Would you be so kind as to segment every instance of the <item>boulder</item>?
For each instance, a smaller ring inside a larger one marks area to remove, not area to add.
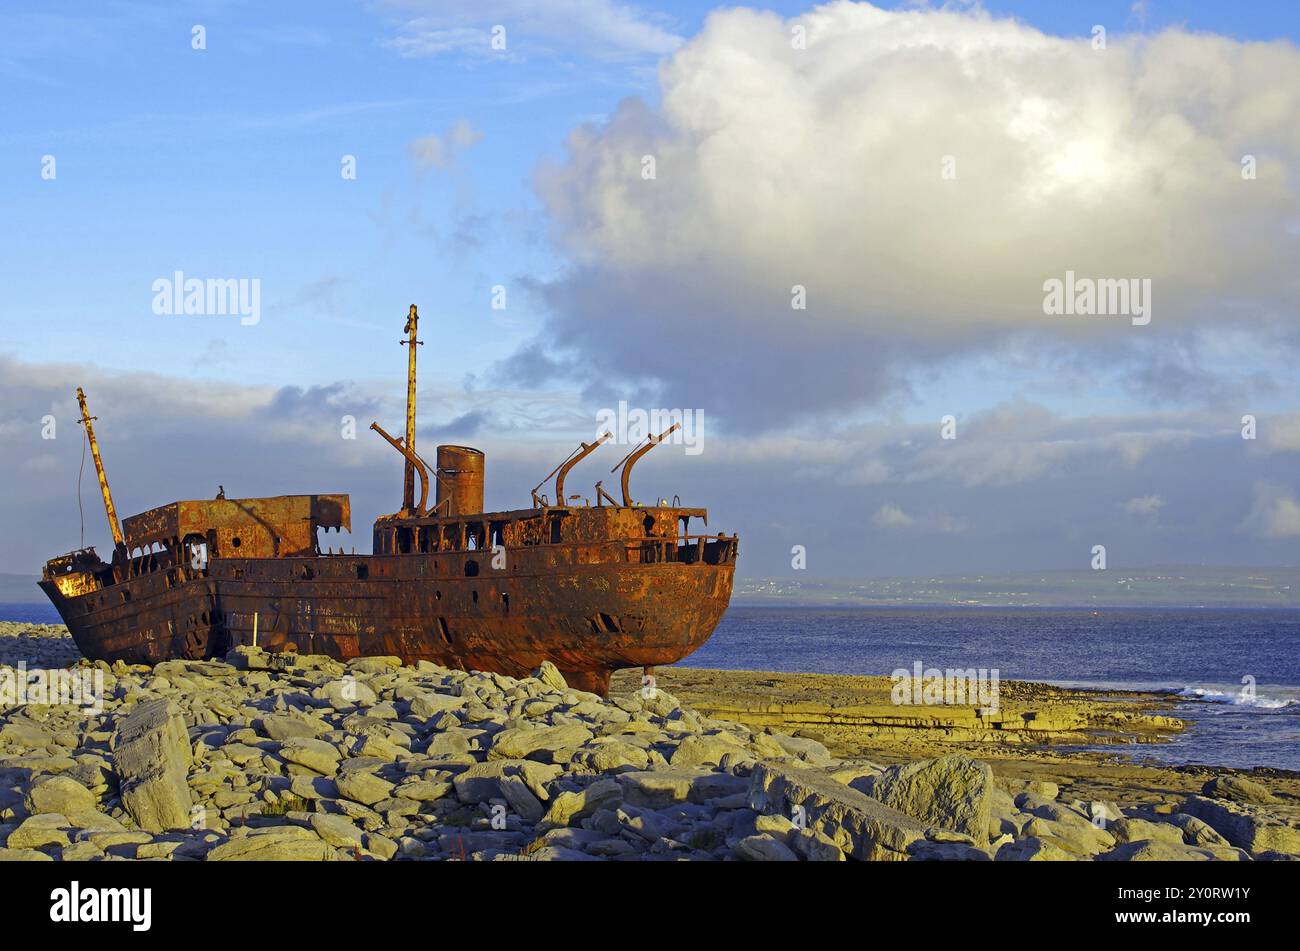
[[[1215,857],[1210,851],[1164,840],[1147,839],[1127,842],[1118,846],[1109,852],[1097,856],[1097,861],[1208,861]]]
[[[757,812],[793,816],[801,812],[804,827],[822,832],[848,855],[863,860],[905,860],[908,845],[925,837],[927,826],[877,800],[842,784],[815,770],[760,763],[753,771],[749,791],[749,805]]]
[[[1233,846],[1255,853],[1270,851],[1300,855],[1300,829],[1265,813],[1256,806],[1218,799],[1210,799],[1194,795],[1188,797],[1180,807],[1182,813],[1198,818],[1210,826]]]
[[[512,809],[525,824],[534,825],[541,819],[547,810],[538,798],[529,788],[527,783],[519,776],[505,775],[500,778],[499,783],[502,795]]]
[[[1270,804],[1279,801],[1265,786],[1245,778],[1233,775],[1221,775],[1210,780],[1202,787],[1202,795],[1211,798],[1249,804]]]
[[[911,844],[907,850],[913,861],[992,861],[989,853],[969,842],[960,842],[921,840]]]
[[[413,698],[410,702],[410,713],[419,720],[426,721],[446,713],[461,710],[465,705],[465,700],[461,698],[432,693],[421,693]]]
[[[542,682],[548,689],[562,693],[568,691],[568,686],[563,676],[555,665],[549,660],[544,662],[532,673],[532,677]]]
[[[1083,856],[1064,849],[1050,841],[1034,836],[1029,836],[1004,845],[995,853],[995,861],[1079,861]]]
[[[618,741],[589,744],[580,753],[580,761],[589,768],[598,772],[610,772],[621,769],[644,770],[648,766],[649,758],[645,750],[630,743]]]
[[[330,681],[317,691],[321,699],[325,700],[334,711],[349,711],[359,707],[370,707],[376,704],[377,696],[371,688],[359,680],[350,676],[338,680]]]
[[[669,761],[674,768],[686,768],[704,765],[718,765],[726,754],[743,750],[743,746],[732,735],[725,733],[704,735],[700,734],[687,736],[679,745]]]
[[[281,742],[296,737],[317,737],[329,731],[330,726],[318,718],[294,714],[275,714],[263,717],[260,722],[261,732],[271,739]]]
[[[618,781],[611,779],[605,779],[594,783],[580,791],[564,792],[554,797],[538,825],[539,830],[572,825],[592,815],[600,809],[615,806],[623,799],[623,791]]]
[[[431,757],[450,757],[463,756],[469,752],[469,740],[463,732],[442,732],[433,736],[430,740],[425,754]]]
[[[332,855],[332,847],[318,835],[316,831],[296,826],[276,826],[252,830],[246,835],[233,838],[212,848],[206,855],[206,861],[323,861]]]
[[[1204,821],[1186,813],[1177,813],[1170,817],[1171,823],[1180,829],[1185,843],[1194,846],[1218,848],[1229,847],[1230,843]]]
[[[1121,818],[1106,825],[1106,830],[1113,835],[1117,843],[1122,844],[1146,840],[1165,842],[1181,846],[1185,843],[1183,830],[1173,823],[1157,823],[1134,818]]]
[[[773,732],[769,737],[783,749],[787,756],[798,758],[813,766],[830,766],[836,762],[822,743],[814,739],[803,737],[793,737]]]
[[[88,788],[70,777],[60,774],[47,774],[36,777],[32,782],[25,797],[25,803],[29,814],[58,813],[66,816],[82,812],[94,812],[98,799]]]
[[[497,733],[488,754],[490,759],[525,759],[535,756],[549,762],[556,751],[581,747],[593,738],[593,732],[577,723],[550,727],[505,729]]]
[[[347,668],[352,674],[375,675],[392,673],[403,666],[401,658],[390,655],[369,655],[362,657],[357,657],[348,661]]]
[[[1026,835],[1049,840],[1060,849],[1086,856],[1092,856],[1112,848],[1115,844],[1115,838],[1111,833],[1077,814],[1063,807],[1040,807],[1022,830]]]
[[[340,774],[335,780],[340,796],[363,805],[371,806],[394,795],[394,784],[364,769],[352,769]]]
[[[305,737],[291,737],[282,742],[279,753],[281,757],[288,762],[298,764],[324,776],[332,776],[337,772],[341,754],[335,746],[323,740]]]
[[[69,844],[68,830],[70,821],[62,814],[45,813],[30,816],[8,835],[5,845],[10,850],[35,849],[49,845],[65,846]]]
[[[735,853],[739,858],[749,861],[774,861],[789,862],[798,861],[798,855],[779,839],[763,833],[742,838],[735,848]]]
[[[348,849],[363,847],[362,833],[351,820],[341,815],[322,813],[312,813],[309,820],[312,828],[321,839],[330,846]]]
[[[988,843],[993,786],[993,772],[987,764],[961,755],[950,755],[887,768],[871,784],[871,797],[921,822],[970,835],[979,844]]]
[[[627,801],[634,806],[652,809],[660,809],[684,802],[703,803],[744,791],[748,788],[748,781],[743,778],[708,770],[664,769],[621,773],[617,777]]]
[[[845,854],[834,841],[824,833],[815,829],[795,829],[786,842],[797,854],[808,861],[823,861],[840,862],[845,861]]]
[[[193,800],[187,777],[191,761],[191,753],[184,721],[175,703],[167,698],[140,703],[129,716],[117,723],[113,739],[113,763],[119,782],[123,806],[142,830],[157,832],[172,829],[189,829]]]
[[[405,781],[394,789],[394,796],[422,803],[438,800],[442,798],[454,789],[453,783],[431,780]]]
[[[54,861],[51,856],[34,849],[0,848],[0,862],[9,861]]]
[[[453,784],[457,798],[463,803],[476,804],[503,797],[500,780],[509,772],[518,772],[518,762],[502,761],[490,761],[473,765],[456,775],[453,780]]]

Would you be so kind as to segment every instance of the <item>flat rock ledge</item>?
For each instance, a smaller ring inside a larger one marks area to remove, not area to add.
[[[955,754],[887,767],[859,759],[837,760],[820,742],[704,716],[660,690],[604,698],[569,688],[550,664],[524,680],[370,656],[344,664],[328,658],[240,649],[221,661],[170,661],[151,668],[79,662],[104,672],[103,709],[30,705],[0,709],[0,860],[316,861],[345,860],[605,861],[1250,860],[1300,857],[1300,828],[1251,787],[1223,782],[1163,813],[1100,802],[1061,801],[1053,783],[995,778],[984,762]]]

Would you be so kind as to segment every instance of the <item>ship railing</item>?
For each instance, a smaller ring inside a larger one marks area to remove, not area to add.
[[[626,546],[627,561],[644,564],[669,563],[719,565],[733,563],[736,557],[738,544],[737,536],[688,534],[667,538],[650,538],[629,542]]]

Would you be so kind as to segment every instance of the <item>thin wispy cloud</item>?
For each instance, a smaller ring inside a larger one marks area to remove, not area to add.
[[[396,34],[386,44],[404,57],[433,57],[451,55],[478,57],[498,56],[524,58],[541,55],[566,55],[599,60],[664,55],[676,49],[682,42],[661,16],[620,0],[553,0],[539,4],[524,0],[487,0],[470,5],[450,0],[388,0],[380,5],[394,18]]]

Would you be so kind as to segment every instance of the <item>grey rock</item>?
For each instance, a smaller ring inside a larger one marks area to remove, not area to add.
[[[290,737],[282,743],[279,752],[281,757],[287,761],[303,766],[323,776],[333,776],[338,770],[338,766],[341,755],[337,748],[324,740],[305,737]]]
[[[1210,826],[1233,846],[1255,853],[1271,851],[1300,855],[1300,829],[1266,813],[1256,806],[1218,799],[1210,799],[1198,796],[1189,796],[1180,807],[1181,812],[1198,818]]]
[[[341,772],[335,781],[340,795],[355,802],[370,806],[393,796],[394,784],[362,769]]]
[[[827,861],[836,862],[845,861],[845,855],[838,845],[826,834],[816,829],[796,829],[787,841],[794,851],[807,861]]]
[[[152,832],[189,827],[193,800],[186,778],[192,758],[184,721],[174,700],[161,699],[140,703],[131,714],[117,724],[114,736],[114,768],[119,780],[123,805],[140,828]]]
[[[246,835],[231,839],[212,848],[206,855],[206,861],[324,861],[332,855],[332,848],[312,830],[296,826],[279,826],[253,830]]]
[[[775,733],[770,736],[790,756],[798,758],[814,766],[831,766],[835,761],[823,744],[816,740],[804,737],[793,737]]]
[[[756,812],[794,816],[796,807],[801,808],[806,827],[822,832],[848,854],[863,860],[905,860],[908,845],[925,837],[926,825],[815,770],[760,763],[754,770],[749,791],[750,805]]]
[[[871,796],[886,805],[922,822],[970,835],[980,844],[988,843],[994,775],[988,765],[961,755],[950,755],[887,768],[872,783]]]
[[[539,829],[567,826],[575,824],[599,810],[617,805],[623,799],[623,789],[615,779],[605,779],[592,784],[579,791],[571,791],[562,793],[552,799],[543,817],[538,825]]]
[[[340,815],[321,813],[312,813],[309,821],[312,828],[322,840],[333,847],[344,848],[363,847],[362,833],[352,821]]]
[[[500,778],[499,785],[503,796],[511,808],[524,823],[532,825],[541,820],[547,809],[530,789],[525,781],[521,777],[505,775]]]
[[[1248,804],[1270,804],[1279,801],[1265,786],[1240,776],[1230,775],[1222,775],[1214,778],[1205,783],[1201,793],[1206,797]]]
[[[1186,813],[1176,813],[1170,817],[1170,822],[1181,830],[1184,843],[1195,846],[1220,848],[1229,846],[1228,841],[1204,821]]]
[[[743,839],[736,845],[735,850],[738,857],[748,861],[780,861],[789,862],[798,861],[798,857],[792,849],[779,839],[765,834],[757,834]]]
[[[1146,840],[1160,841],[1181,846],[1184,842],[1184,832],[1179,826],[1169,823],[1157,823],[1135,818],[1124,817],[1108,824],[1105,829],[1114,836],[1116,843],[1123,844]]]
[[[566,681],[556,666],[549,660],[543,662],[531,676],[542,682],[548,689],[563,693],[569,689]]]
[[[708,735],[691,735],[682,740],[670,760],[673,768],[688,768],[706,765],[718,765],[728,753],[736,753],[743,750],[742,746],[731,734],[720,733]]]
[[[994,857],[994,861],[1077,861],[1083,858],[1080,854],[1065,850],[1052,842],[1035,836],[1030,836],[1004,845],[998,849]]]
[[[53,813],[68,815],[80,812],[93,812],[97,804],[96,796],[85,786],[68,776],[61,774],[48,774],[36,777],[28,788],[25,803],[30,814]]]
[[[318,718],[294,714],[277,714],[264,716],[260,722],[261,731],[271,739],[281,742],[294,737],[317,737],[329,731],[330,726]]]
[[[49,845],[66,846],[70,841],[68,833],[69,820],[61,814],[45,813],[28,817],[11,832],[5,844],[8,849],[34,849]]]
[[[623,789],[626,800],[633,805],[653,809],[660,809],[682,802],[703,803],[737,793],[748,789],[748,781],[743,778],[708,770],[665,769],[623,773],[615,777]]]
[[[35,849],[23,848],[0,848],[0,862],[13,861],[54,861],[51,856]]]
[[[1131,841],[1120,845],[1109,852],[1097,856],[1097,861],[1207,861],[1213,859],[1213,852],[1174,842],[1147,839]]]
[[[488,754],[490,759],[526,759],[535,755],[550,762],[554,750],[581,747],[594,736],[586,727],[575,724],[557,726],[536,728],[517,728],[503,730],[496,734]]]

